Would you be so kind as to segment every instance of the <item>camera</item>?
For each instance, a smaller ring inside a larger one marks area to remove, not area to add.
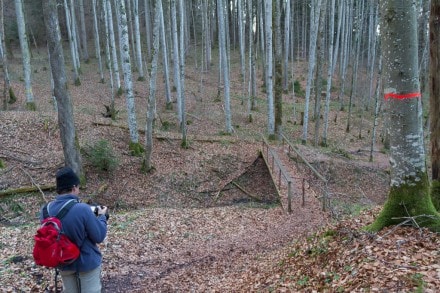
[[[99,208],[103,208],[103,206],[101,205],[91,205],[90,207],[93,213],[97,216],[98,216],[98,214]]]
[[[99,209],[102,209],[106,206],[100,205],[90,205],[91,211],[96,215],[94,216],[99,216],[98,211],[99,213]],[[107,221],[109,217],[108,210],[107,211],[105,214]]]

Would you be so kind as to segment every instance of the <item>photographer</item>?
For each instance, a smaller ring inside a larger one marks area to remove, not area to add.
[[[101,206],[95,207],[96,215],[89,205],[84,203],[80,203],[79,196],[79,178],[70,167],[63,167],[56,172],[56,186],[58,195],[56,199],[47,205],[49,216],[54,216],[69,201],[73,199],[79,201],[69,211],[62,220],[63,233],[80,248],[80,257],[72,263],[59,269],[63,283],[63,292],[72,293],[76,292],[89,293],[101,292],[101,272],[102,256],[97,244],[103,242],[107,233],[107,220],[108,218],[107,207]],[[39,220],[43,220],[43,212],[41,211]]]

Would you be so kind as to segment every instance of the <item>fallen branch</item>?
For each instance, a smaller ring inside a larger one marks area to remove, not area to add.
[[[6,196],[16,194],[27,193],[31,193],[39,191],[52,191],[56,189],[56,186],[54,185],[43,185],[38,187],[34,186],[29,186],[21,187],[13,189],[8,189],[0,191],[0,196]]]
[[[245,194],[249,197],[258,202],[262,202],[262,200],[256,196],[251,194],[248,192],[242,187],[237,183],[235,181],[231,181],[231,185],[232,184],[242,191]]]
[[[48,202],[45,196],[45,195],[38,184],[34,181],[33,177],[25,170],[23,168],[19,167],[19,169],[25,173],[31,180],[33,185],[38,188],[38,189],[42,195],[44,201],[47,202]]]

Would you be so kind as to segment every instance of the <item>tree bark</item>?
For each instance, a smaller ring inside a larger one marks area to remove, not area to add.
[[[139,148],[140,146],[139,144],[137,123],[135,107],[135,101],[133,91],[132,73],[130,56],[130,52],[128,36],[128,31],[127,18],[124,0],[116,0],[117,7],[119,19],[120,39],[121,56],[121,60],[124,77],[124,82],[126,102],[127,112],[128,125],[130,130],[130,143],[129,147],[133,155],[140,155],[141,152]]]
[[[28,44],[28,40],[26,32],[26,26],[24,17],[22,0],[15,0],[15,4],[17,20],[17,24],[20,43],[22,55],[23,69],[25,85],[26,107],[29,110],[36,110],[36,107],[32,90],[31,64],[30,59],[30,53]]]
[[[226,49],[226,37],[225,16],[225,12],[224,7],[223,0],[218,0],[217,3],[218,7],[219,37],[220,42],[219,46],[220,52],[221,68],[223,76],[224,82],[224,95],[225,117],[225,129],[226,133],[231,134],[232,132],[231,112],[230,107],[230,89],[229,70],[227,54]]]
[[[153,167],[151,162],[151,158],[153,149],[153,125],[155,114],[154,112],[156,100],[156,83],[158,62],[159,46],[159,39],[160,37],[159,32],[161,17],[162,9],[162,5],[161,0],[157,0],[156,3],[154,23],[153,30],[153,51],[151,67],[149,90],[148,107],[147,109],[145,133],[146,133],[145,144],[145,153],[143,165],[142,167],[145,172],[150,172]]]
[[[63,151],[66,165],[71,167],[80,177],[84,175],[82,167],[79,142],[76,135],[72,104],[67,85],[67,81],[64,64],[64,57],[61,42],[61,38],[57,10],[57,5],[55,0],[43,0],[44,15],[50,59],[50,63],[52,74],[54,81],[54,94],[56,98],[58,107],[58,121],[60,132],[61,142],[63,146]]]
[[[440,0],[431,0],[431,12],[429,21],[430,33],[429,37],[430,41],[430,97],[429,101],[430,111],[430,129],[431,135],[430,139],[431,143],[431,167],[432,183],[431,196],[437,211],[440,211],[440,115],[439,117],[440,109],[440,28]]]
[[[267,110],[268,128],[268,132],[269,136],[275,135],[275,115],[274,104],[273,81],[273,45],[272,16],[272,1],[265,1],[265,39],[266,47],[265,45],[266,53],[266,62],[265,60],[266,68],[265,66],[266,81]]]
[[[407,217],[424,216],[423,220],[417,223],[421,226],[428,227],[435,231],[440,231],[440,216],[433,206],[429,192],[429,186],[423,140],[421,95],[418,68],[417,14],[416,3],[410,0],[388,0],[381,3],[382,18],[381,27],[381,40],[384,65],[384,91],[386,102],[389,107],[390,122],[389,127],[391,147],[390,154],[391,178],[389,197],[381,212],[374,222],[367,228],[372,231],[377,231],[386,226],[399,224]]]

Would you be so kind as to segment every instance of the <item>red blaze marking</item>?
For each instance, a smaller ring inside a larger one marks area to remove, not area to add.
[[[390,99],[400,99],[398,100],[404,99],[408,99],[421,97],[421,93],[420,92],[417,92],[413,93],[402,94],[392,93],[388,93],[384,95],[385,100]]]

